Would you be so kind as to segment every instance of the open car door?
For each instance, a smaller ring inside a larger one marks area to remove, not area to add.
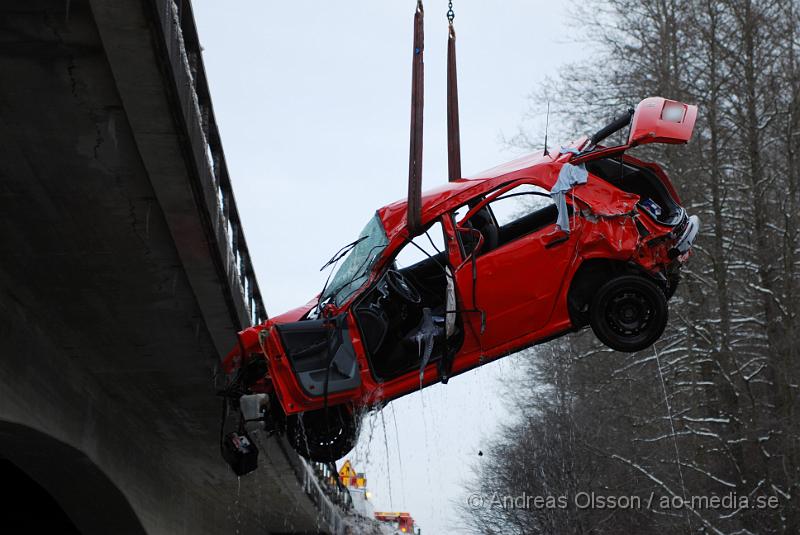
[[[651,97],[643,100],[639,103],[633,115],[628,143],[630,147],[651,143],[657,143],[678,144],[687,143],[692,134],[697,116],[697,107],[661,97]]]
[[[313,397],[322,397],[361,386],[356,355],[353,346],[346,313],[336,317],[277,324],[274,328],[279,335],[289,366],[287,370],[284,362],[281,370],[271,369],[274,379],[281,373],[293,373],[305,395]],[[276,380],[276,387],[281,388],[286,381]],[[270,362],[275,365],[274,359]]]

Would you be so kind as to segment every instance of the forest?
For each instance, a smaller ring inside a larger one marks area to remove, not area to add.
[[[466,528],[477,534],[679,534],[800,534],[800,361],[797,341],[800,285],[800,227],[797,220],[800,201],[800,2],[794,0],[608,0],[573,7],[570,19],[585,42],[584,60],[567,66],[530,96],[532,112],[540,114],[548,101],[551,108],[551,139],[555,139],[552,124],[580,117],[569,124],[570,133],[588,133],[647,96],[661,96],[700,106],[693,138],[687,146],[650,146],[632,151],[636,157],[657,162],[667,170],[689,213],[699,215],[703,229],[671,305],[669,327],[653,348],[632,355],[617,353],[602,346],[588,330],[528,350],[522,382],[508,386],[517,418],[503,428],[477,468],[468,491],[485,496],[567,496],[561,506],[517,506],[496,500],[479,508],[463,505]],[[640,497],[637,506],[583,506],[575,496]],[[522,132],[509,141],[516,146],[542,150],[539,133]]]

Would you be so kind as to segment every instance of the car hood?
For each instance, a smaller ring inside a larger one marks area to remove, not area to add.
[[[274,324],[280,324],[290,322],[298,321],[312,309],[317,306],[320,294],[318,294],[305,304],[299,307],[290,310],[281,314],[272,317],[268,320],[267,325],[270,326]]]

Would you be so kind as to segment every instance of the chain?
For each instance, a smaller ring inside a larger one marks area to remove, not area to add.
[[[451,24],[452,25],[454,21],[455,15],[453,8],[453,2],[449,0],[448,5],[448,10],[446,14],[449,24]]]

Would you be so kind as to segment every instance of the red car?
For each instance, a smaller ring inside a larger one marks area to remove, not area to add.
[[[631,352],[647,348],[662,335],[668,316],[667,301],[674,292],[699,227],[697,217],[688,217],[671,182],[660,167],[626,155],[626,149],[647,143],[686,143],[691,136],[698,108],[662,98],[650,98],[588,139],[584,138],[558,153],[524,157],[470,178],[448,183],[421,195],[423,233],[409,237],[406,200],[392,203],[376,211],[357,238],[329,261],[336,268],[322,292],[308,303],[240,333],[240,343],[225,360],[225,371],[235,374],[236,392],[270,394],[269,425],[283,433],[302,456],[319,461],[337,460],[355,445],[359,413],[501,357],[590,325],[599,340],[615,350]],[[550,192],[566,171],[585,177],[563,195],[569,231],[556,226],[559,210]],[[603,148],[599,142],[630,124],[627,144]]]

